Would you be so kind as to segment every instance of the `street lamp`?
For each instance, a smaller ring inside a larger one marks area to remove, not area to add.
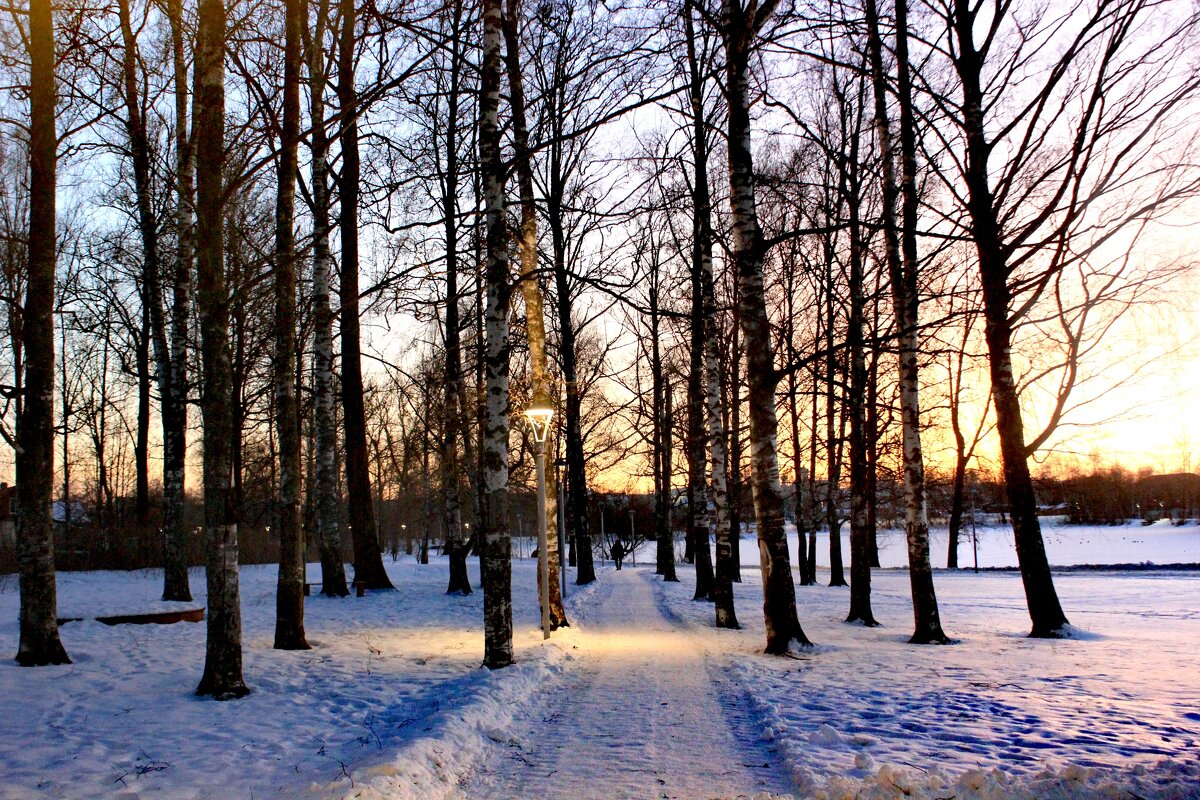
[[[545,446],[554,412],[552,405],[546,395],[538,393],[525,412],[536,446],[536,473],[538,502],[537,511],[538,521],[539,567],[540,574],[539,591],[542,619],[543,638],[548,639],[550,635],[549,590],[549,574],[546,508]]]

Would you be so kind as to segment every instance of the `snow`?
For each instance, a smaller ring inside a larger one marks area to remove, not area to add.
[[[1019,576],[1011,573],[940,573],[935,576],[944,626],[956,643],[949,646],[909,646],[911,608],[905,571],[885,570],[873,574],[873,607],[882,627],[869,629],[843,623],[849,600],[848,588],[797,587],[801,623],[817,647],[782,658],[762,656],[761,588],[756,571],[747,570],[735,591],[742,631],[718,631],[711,627],[711,606],[691,602],[690,576],[683,570],[684,583],[663,588],[690,624],[723,641],[730,671],[751,693],[765,728],[770,728],[802,796],[833,797],[1041,798],[1046,797],[1200,797],[1200,609],[1200,576],[1194,573],[1060,573],[1055,581],[1069,618],[1088,636],[1056,641],[1025,639],[1028,623]]]
[[[1200,563],[1200,525],[1175,526],[1164,520],[1148,526],[1135,522],[1111,526],[1082,526],[1066,524],[1057,518],[1043,518],[1041,522],[1048,559],[1053,566],[1136,564],[1168,565]],[[989,518],[988,523],[976,526],[978,541],[978,565],[982,568],[1017,568],[1017,563],[1011,527]],[[881,566],[885,568],[907,567],[907,551],[904,530],[881,528],[877,536]],[[930,531],[931,560],[934,567],[945,567],[947,558],[948,532],[945,526],[934,526]],[[969,526],[960,536],[958,567],[974,567],[974,544]],[[752,535],[744,535],[739,543],[743,566],[758,564],[757,542]],[[828,532],[820,531],[817,538],[817,561],[819,566],[829,567]],[[843,560],[847,566],[849,562],[849,525],[844,525],[841,532]],[[790,551],[796,560],[796,528],[789,523],[786,527]],[[641,558],[653,557],[653,549],[642,549]]]
[[[907,645],[911,615],[906,572],[886,569],[873,574],[873,602],[880,629],[844,624],[849,590],[824,586],[796,587],[801,621],[816,646],[782,658],[764,656],[760,577],[750,557],[735,595],[742,631],[715,630],[711,604],[692,602],[693,569],[680,564],[680,584],[664,584],[647,568],[601,571],[597,583],[568,597],[572,627],[541,643],[532,560],[514,562],[515,666],[495,672],[482,669],[482,594],[445,596],[446,562],[421,566],[408,559],[387,565],[399,591],[345,599],[309,598],[306,613],[311,652],[273,651],[274,567],[242,568],[246,678],[255,691],[242,701],[218,703],[191,696],[203,662],[204,624],[109,627],[89,620],[61,628],[73,665],[28,669],[0,659],[0,798],[457,798],[766,797],[1109,800],[1200,798],[1200,573],[1168,570],[1060,572],[1055,581],[1075,634],[1066,640],[1030,640],[1020,580],[1015,572],[936,572],[935,580],[950,646]],[[1048,548],[1057,563],[1195,561],[1196,527],[1061,528],[1048,530]],[[60,614],[80,616],[162,609],[158,571],[59,574]],[[18,601],[15,576],[0,576],[0,653],[16,653]],[[981,564],[1003,561],[1002,530],[981,529]],[[197,604],[204,604],[202,570],[191,574]],[[884,563],[903,548],[884,548]]]
[[[409,559],[387,566],[400,591],[346,599],[307,598],[306,621],[311,651],[283,652],[272,649],[276,568],[271,566],[241,568],[246,680],[255,691],[242,701],[220,703],[192,696],[203,664],[205,624],[107,626],[94,621],[67,623],[60,632],[74,664],[23,670],[9,658],[0,659],[0,692],[6,716],[0,731],[0,798],[156,797],[187,798],[295,797],[314,784],[323,796],[358,782],[363,771],[383,768],[384,756],[414,746],[418,757],[405,760],[409,785],[438,787],[469,767],[471,751],[460,752],[462,742],[481,738],[481,725],[495,727],[555,669],[562,651],[541,645],[533,571],[528,561],[515,569],[516,668],[493,674],[482,668],[482,592],[464,598],[444,595],[448,575],[444,560],[424,567]],[[58,580],[62,616],[155,609],[178,605],[160,603],[160,571],[60,573]],[[16,653],[18,599],[15,576],[0,577],[0,653]],[[203,571],[193,570],[190,583],[198,605],[205,603]],[[477,563],[471,561],[472,581],[478,587]]]

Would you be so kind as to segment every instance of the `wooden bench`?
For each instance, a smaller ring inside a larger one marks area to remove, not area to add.
[[[145,613],[100,616],[95,618],[99,622],[112,626],[123,624],[172,624],[180,622],[200,622],[204,620],[205,610],[201,608]],[[57,620],[60,625],[70,622],[82,621],[83,617],[62,617]]]

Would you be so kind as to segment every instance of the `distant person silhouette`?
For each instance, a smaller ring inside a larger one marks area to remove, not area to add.
[[[625,549],[621,541],[619,539],[612,545],[611,554],[618,570],[622,570],[622,561],[625,555]]]

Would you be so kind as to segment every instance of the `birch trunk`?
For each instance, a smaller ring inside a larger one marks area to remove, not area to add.
[[[305,540],[301,514],[301,432],[296,384],[297,370],[297,276],[294,225],[295,209],[295,188],[298,170],[298,147],[300,135],[300,87],[302,7],[304,0],[285,0],[285,19],[283,112],[278,169],[275,226],[275,317],[274,390],[279,459],[278,503],[279,561],[276,622],[274,644],[275,649],[300,650],[309,649],[304,627]]]
[[[915,117],[913,113],[907,56],[906,0],[896,1],[898,90],[901,113],[901,145],[902,183],[898,190],[895,180],[892,137],[887,112],[887,94],[882,57],[882,40],[875,0],[867,0],[868,48],[874,90],[876,131],[881,155],[884,204],[884,231],[895,319],[899,332],[899,380],[902,423],[905,508],[905,524],[914,615],[913,643],[945,643],[949,641],[942,629],[933,581],[925,505],[925,482],[920,425],[919,379],[919,265],[916,239],[917,203],[915,180]],[[896,204],[899,193],[903,193],[902,237],[897,237]]]
[[[238,574],[238,531],[231,494],[232,462],[232,377],[229,335],[229,299],[225,278],[224,252],[225,68],[226,11],[222,0],[200,0],[194,69],[193,116],[197,141],[197,306],[201,323],[203,384],[202,399],[204,506],[206,536],[208,605],[205,667],[196,693],[220,700],[239,698],[250,692],[242,678],[241,621]]]
[[[501,156],[501,135],[498,116],[502,65],[501,61],[502,13],[499,0],[484,0],[482,7],[483,47],[479,109],[479,146],[486,219],[486,352],[485,356],[486,390],[485,434],[482,453],[484,498],[481,563],[484,598],[485,648],[484,665],[494,670],[513,663],[511,581],[511,539],[508,523],[509,362],[510,358],[509,321],[510,290],[504,187],[505,171]]]
[[[763,583],[766,653],[777,654],[786,653],[793,641],[809,644],[797,617],[794,586],[784,529],[784,504],[779,477],[775,391],[778,380],[770,324],[765,301],[763,266],[764,246],[755,203],[749,108],[749,63],[754,37],[771,12],[772,4],[761,7],[754,1],[744,10],[737,0],[725,0],[722,8],[726,62],[726,87],[728,102],[728,152],[733,235],[733,257],[738,276],[740,324],[746,341],[751,449],[751,473]]]
[[[71,663],[59,638],[56,614],[57,607],[51,512],[53,473],[53,449],[55,357],[53,309],[54,303],[56,248],[56,201],[55,46],[50,0],[31,0],[29,9],[30,101],[30,190],[27,283],[23,312],[25,359],[25,398],[18,421],[16,457],[17,508],[16,535],[20,594],[18,664],[28,666]]]
[[[167,10],[170,27],[175,91],[176,209],[177,241],[172,291],[169,370],[165,385],[160,367],[160,392],[162,396],[164,581],[163,600],[190,601],[188,542],[184,518],[188,379],[187,374],[187,347],[191,311],[194,213],[192,144],[188,124],[188,89],[181,0],[169,0]]]
[[[359,111],[354,71],[357,15],[354,0],[339,0],[341,23],[339,39],[337,93],[340,111],[342,166],[339,183],[339,228],[341,247],[341,281],[339,286],[343,421],[346,476],[350,524],[354,555],[354,579],[365,583],[368,589],[394,589],[384,567],[375,516],[369,469],[361,360],[358,219],[360,164],[357,120]]]
[[[310,79],[311,167],[313,229],[314,409],[316,477],[316,527],[322,567],[322,594],[331,597],[343,597],[349,594],[345,573],[338,510],[337,428],[334,413],[333,345],[330,288],[332,261],[329,248],[330,216],[329,140],[326,127],[324,98],[326,87],[324,44],[329,8],[328,0],[322,0],[317,7],[317,18],[311,40],[308,44],[308,68]]]

